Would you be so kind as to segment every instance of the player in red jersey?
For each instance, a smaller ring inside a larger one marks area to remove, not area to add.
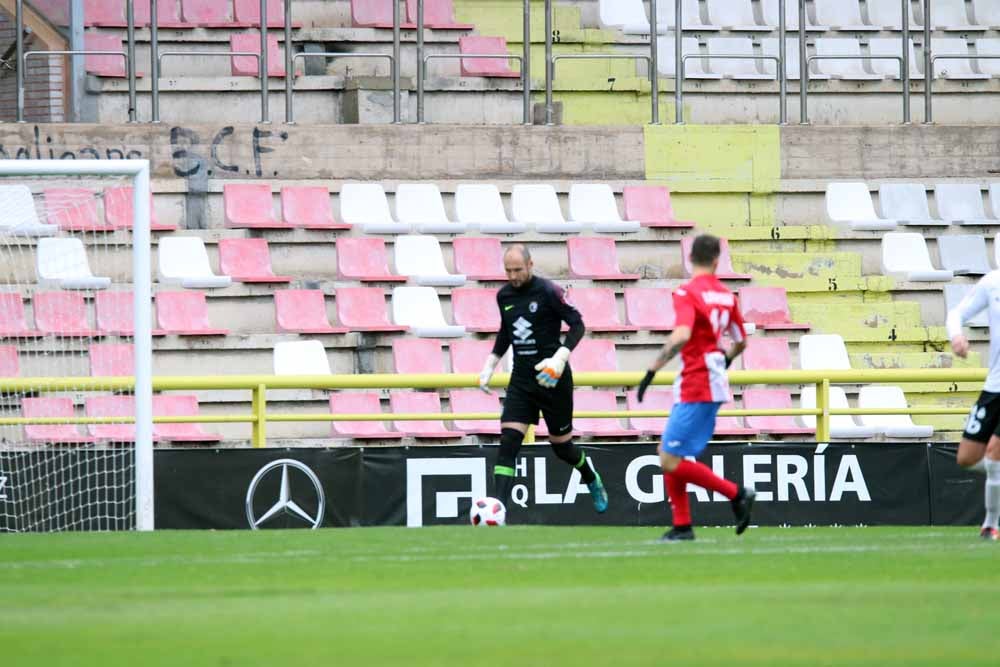
[[[637,398],[640,402],[657,372],[680,352],[682,366],[674,382],[675,403],[665,428],[659,452],[665,486],[673,514],[673,528],[662,536],[664,541],[694,540],[687,487],[691,483],[720,493],[730,500],[736,520],[736,534],[742,534],[748,526],[755,493],[717,475],[707,466],[692,459],[703,452],[714,431],[716,416],[721,405],[731,399],[726,369],[746,347],[744,325],[736,298],[715,276],[720,252],[719,238],[700,234],[693,243],[690,258],[693,268],[693,279],[672,293],[677,324],[669,339],[639,385]],[[727,332],[734,343],[727,354],[720,348],[720,339]]]

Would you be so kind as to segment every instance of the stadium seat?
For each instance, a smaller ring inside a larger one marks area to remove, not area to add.
[[[102,334],[108,334],[129,337],[134,335],[134,292],[130,290],[99,291],[94,297],[95,305],[95,317],[97,328]],[[153,329],[151,333],[155,336],[160,336],[166,334],[162,330]],[[152,303],[149,308],[152,314]]]
[[[206,28],[228,28],[235,27],[232,11],[232,3],[225,0],[182,0],[182,12],[185,21]]]
[[[374,391],[362,392],[335,392],[330,395],[329,402],[331,414],[382,414],[381,402],[378,393]],[[347,437],[361,439],[399,439],[404,435],[388,429],[385,421],[331,421],[331,431],[333,437]]]
[[[409,390],[395,390],[390,392],[390,409],[393,414],[434,413],[441,412],[440,398],[437,392],[425,392]],[[418,438],[439,438],[444,439],[461,438],[463,433],[447,429],[442,421],[394,420],[394,428],[398,431],[407,436]]]
[[[944,286],[945,308],[946,312],[950,312],[953,309],[958,306],[962,299],[973,289],[974,285],[968,284],[948,284]],[[965,325],[974,328],[985,328],[989,327],[989,316],[988,309],[983,309]]]
[[[608,184],[573,184],[570,189],[569,196],[569,207],[571,220],[591,228],[594,232],[605,233],[625,233],[638,232],[641,226],[638,220],[621,220],[614,194]]]
[[[393,288],[391,303],[393,320],[397,325],[408,327],[413,334],[420,337],[451,338],[465,336],[466,330],[464,326],[448,324],[444,318],[436,291],[432,287],[420,286],[401,286]]]
[[[223,195],[225,215],[225,226],[229,228],[270,229],[290,229],[292,225],[277,219],[273,212],[273,199],[270,185],[266,183],[260,184],[224,184],[223,189]]]
[[[56,234],[59,229],[58,224],[40,224],[31,191],[24,185],[8,185],[0,187],[0,206],[5,213],[0,219],[0,235],[23,236],[48,236]]]
[[[511,69],[509,60],[497,58],[461,58],[460,63],[460,72],[463,77],[484,77],[521,78],[521,73]],[[496,55],[504,55],[508,53],[506,39],[502,37],[496,37],[476,35],[467,35],[459,38],[459,52],[463,54]]]
[[[494,393],[487,394],[477,389],[449,390],[449,402],[451,412],[459,414],[464,413],[489,413],[501,415],[501,408],[499,397]],[[480,434],[499,435],[501,431],[499,419],[487,419],[483,420],[453,420],[454,428],[467,434]]]
[[[744,370],[792,370],[791,354],[787,337],[766,337],[754,336],[747,339],[747,348],[741,356]]]
[[[25,315],[24,303],[20,294],[16,292],[0,292],[0,337],[7,338],[30,338],[42,336],[43,333],[28,327]]]
[[[133,190],[131,186],[106,188],[103,193],[105,219],[106,224],[116,229],[132,229],[134,216]],[[177,224],[158,223],[155,211],[153,195],[150,194],[150,230],[155,231],[172,231],[177,229]]]
[[[972,0],[976,23],[980,25],[985,25],[994,30],[1000,30],[1000,5],[993,0]]]
[[[497,290],[489,288],[458,288],[451,291],[451,306],[453,318],[456,324],[464,326],[467,331],[495,334],[499,331],[501,320],[496,298]]]
[[[883,75],[870,73],[864,69],[864,60],[860,59],[861,54],[860,42],[854,38],[819,38],[815,39],[816,56],[835,56],[840,57],[857,55],[858,59],[821,59],[815,61],[818,72],[834,79],[853,80],[863,81],[868,80],[883,80]]]
[[[492,238],[466,237],[456,237],[452,242],[453,257],[456,271],[467,276],[468,280],[485,281],[507,281],[503,261],[503,249],[499,240]]]
[[[218,244],[219,260],[221,273],[227,275],[234,281],[246,283],[290,283],[291,277],[275,275],[272,269],[269,249],[267,241],[262,238],[220,238]]]
[[[466,338],[449,341],[449,351],[452,373],[459,373],[463,374],[470,373],[479,374],[488,356],[492,352],[494,341],[490,340],[474,340]],[[507,366],[506,362],[502,360],[496,370],[501,373]]]
[[[281,190],[281,198],[282,218],[287,224],[311,230],[346,230],[352,227],[348,224],[338,223],[333,217],[330,200],[330,194],[326,186],[284,186]]]
[[[123,28],[127,27],[126,14],[126,0],[85,0],[84,5],[85,26],[91,26],[105,28]],[[185,23],[181,19],[181,11],[180,0],[159,0],[157,10],[158,19],[157,23],[159,28],[187,29],[195,26]],[[151,5],[150,0],[134,0],[134,25],[138,28],[149,25],[151,21]]]
[[[624,291],[626,322],[644,331],[671,331],[675,325],[675,316],[673,308],[671,289],[655,287],[627,287]]]
[[[570,362],[571,367],[577,372],[616,372],[618,368],[615,345],[612,340],[605,339],[583,338],[573,351]]]
[[[1000,220],[1000,182],[995,183],[991,183],[989,187],[990,207],[992,211],[993,218]]]
[[[875,56],[902,57],[902,44],[901,39],[893,38],[871,38],[869,42],[870,55]],[[869,64],[875,74],[880,74],[887,78],[900,79],[900,61],[885,59],[869,60]],[[916,80],[924,77],[918,67],[918,60],[912,38],[909,42],[909,75],[911,80]],[[898,2],[895,2],[897,10],[901,9]]]
[[[94,276],[91,271],[83,243],[78,237],[45,237],[39,239],[36,249],[36,272],[39,286],[54,288],[82,290],[101,290],[110,286],[112,278],[105,276]]]
[[[87,188],[45,188],[44,193],[45,210],[47,219],[63,231],[114,231],[114,227],[99,220],[97,204],[94,191]]]
[[[358,227],[366,234],[399,234],[408,233],[411,229],[409,224],[395,221],[391,215],[386,195],[381,184],[375,183],[349,183],[343,185],[340,192],[341,219],[346,223]]]
[[[157,248],[157,274],[159,282],[191,289],[203,289],[228,287],[232,282],[230,276],[216,275],[212,270],[203,240],[199,237],[177,237],[171,236],[160,239]]]
[[[863,21],[858,0],[814,0],[814,6],[817,24],[828,26],[835,31],[861,32],[859,31],[879,31],[880,27],[867,24]]]
[[[260,7],[260,0],[234,0],[234,22],[241,26],[254,27],[259,27],[261,22]],[[280,28],[284,26],[284,18],[285,8],[283,0],[267,0],[266,12],[267,27]],[[302,25],[292,20],[292,27],[296,28]]]
[[[985,25],[974,25],[969,20],[966,5],[966,0],[933,0],[930,11],[931,17],[931,27],[935,30],[954,31],[958,32],[985,31],[989,27]]]
[[[424,235],[399,235],[394,241],[394,261],[396,270],[400,275],[408,277],[410,282],[417,285],[446,287],[463,285],[466,281],[466,275],[450,273],[444,263],[444,258],[439,242],[434,236]]]
[[[632,325],[623,325],[618,315],[615,293],[612,289],[597,287],[576,287],[567,291],[565,299],[579,310],[583,318],[587,330],[599,332],[638,332],[639,327]]]
[[[135,397],[130,395],[99,395],[85,397],[85,413],[87,417],[101,418],[128,417],[135,419]],[[88,433],[99,441],[129,443],[135,441],[136,435],[135,422],[123,422],[118,423],[88,424],[87,429]]]
[[[627,410],[632,411],[671,411],[675,401],[674,390],[670,388],[658,388],[654,387],[647,390],[642,403],[638,403],[636,390],[626,391]],[[629,417],[629,424],[631,428],[639,431],[644,435],[651,435],[660,436],[664,431],[668,417]]]
[[[742,399],[744,408],[750,410],[779,409],[793,409],[793,405],[790,392],[785,389],[757,389],[745,388],[742,392]],[[775,435],[802,435],[814,433],[815,429],[800,426],[792,416],[764,415],[766,416],[749,416],[745,418],[746,425],[760,432]]]
[[[894,219],[901,225],[908,226],[929,226],[948,225],[947,221],[931,217],[926,189],[921,183],[887,183],[881,185],[879,189],[879,197],[881,210],[886,217]]]
[[[182,18],[183,14],[182,11],[181,0],[158,0],[157,10],[158,28],[171,29],[186,29],[193,28],[193,25],[185,22]],[[151,19],[150,0],[137,0],[135,4],[135,16],[140,17],[142,8],[145,7],[145,15],[141,21],[141,25],[148,24]],[[137,17],[137,24],[139,20]]]
[[[96,377],[134,376],[134,345],[127,343],[97,343],[89,345],[90,375]]]
[[[868,186],[864,183],[844,182],[833,182],[827,184],[825,199],[827,215],[830,221],[848,223],[853,231],[882,231],[894,229],[897,225],[897,221],[893,219],[884,219],[879,217],[875,210]]]
[[[115,54],[90,54],[85,56],[85,68],[88,73],[99,77],[114,78],[124,78],[128,76],[128,72],[125,57],[116,54],[125,52],[121,36],[113,34],[88,31],[84,33],[84,51],[102,51],[115,52]]]
[[[520,184],[514,186],[512,192],[512,218],[517,223],[530,225],[540,233],[579,234],[582,230],[582,224],[575,222],[567,222],[563,216],[556,192],[553,186],[545,184]]]
[[[721,27],[726,30],[739,32],[756,31],[770,32],[771,27],[759,25],[756,21],[750,0],[707,0],[707,13],[710,24]]]
[[[754,324],[756,328],[762,328],[766,330],[809,330],[812,326],[807,323],[795,323],[791,321],[786,291],[784,287],[744,287],[739,290],[739,299],[742,313],[745,321]]]
[[[323,342],[316,340],[307,340],[303,341],[279,341],[274,344],[272,360],[274,375],[326,375],[330,374],[329,360]]]
[[[180,422],[176,423],[153,423],[153,439],[179,442],[217,442],[222,440],[221,436],[209,433],[204,430],[200,423],[194,422]],[[199,417],[199,409],[198,398],[194,395],[161,394],[153,396],[152,403],[154,417]]]
[[[762,11],[765,24],[774,28],[779,28],[779,0],[762,0]],[[795,1],[786,1],[785,11],[786,15],[786,31],[798,31],[799,21],[798,5]],[[827,26],[815,25],[812,21],[807,10],[806,17],[806,32],[813,31],[824,32],[829,29]]]
[[[454,16],[454,9],[452,0],[424,0],[424,27],[439,30],[473,30],[476,26],[472,24],[456,23]],[[406,20],[410,23],[416,24],[418,11],[417,0],[406,0]]]
[[[868,12],[869,22],[873,25],[887,30],[898,31],[902,30],[902,4],[897,0],[867,0],[866,4]],[[907,2],[909,9],[908,23],[910,30],[922,30],[923,26],[917,22],[915,14],[911,3]],[[901,40],[896,40],[897,46]]]
[[[400,332],[409,330],[407,326],[394,325],[388,319],[386,310],[385,295],[381,288],[358,287],[343,287],[338,289],[335,296],[338,322],[342,325],[348,327],[350,331],[367,332]]]
[[[753,277],[748,274],[741,274],[734,272],[729,250],[728,240],[720,237],[720,255],[716,275],[719,279],[726,280],[749,280]],[[681,239],[681,245],[683,264],[686,276],[690,276],[692,272],[692,266],[690,260],[690,254],[695,236],[686,236]]]
[[[910,415],[898,414],[892,415],[859,415],[858,420],[861,425],[874,428],[879,432],[890,438],[926,438],[933,435],[934,429],[931,425],[915,425]],[[858,398],[858,407],[872,409],[905,409],[909,407],[902,389],[897,386],[869,386],[860,387]]]
[[[622,273],[619,267],[614,239],[587,237],[573,237],[566,240],[570,275],[576,278],[584,278],[597,281],[604,280],[638,280],[641,276],[637,274],[630,274]]]
[[[934,65],[934,78],[939,78],[959,80],[972,80],[989,79],[991,75],[973,72],[971,62],[968,58],[949,59],[937,60]],[[941,37],[931,37],[932,56],[965,56],[969,55],[968,43],[964,37],[951,38]]]
[[[981,276],[991,271],[984,237],[976,234],[968,235],[942,235],[938,237],[937,242],[942,269],[951,270],[954,275],[964,275]]]
[[[633,437],[641,434],[640,429],[628,428],[623,428],[619,419],[615,418],[599,418],[577,417],[573,419],[574,432],[589,436],[610,437]],[[615,392],[611,390],[578,390],[573,393],[574,412],[589,411],[615,412],[619,411]]]
[[[36,326],[41,333],[64,337],[98,337],[101,333],[90,327],[87,315],[87,310],[83,295],[79,293],[66,291],[52,292],[35,291],[32,301]]]
[[[762,74],[757,67],[757,61],[750,59],[733,57],[735,58],[716,58],[709,61],[711,70],[727,79],[746,80],[761,80],[774,78],[767,74]],[[712,37],[707,40],[708,54],[715,56],[755,56],[751,38],[737,37]]]
[[[422,234],[460,234],[466,232],[466,224],[449,220],[444,208],[443,201],[437,185],[422,183],[402,183],[397,186],[395,197],[396,217],[402,223],[411,226],[414,232]]]
[[[979,70],[985,74],[987,74],[994,78],[1000,77],[1000,44],[1000,39],[994,38],[979,38],[976,42],[976,51],[978,56],[994,56],[990,59],[978,59],[975,61]],[[1000,12],[1000,5],[997,5],[997,11]],[[996,21],[1000,24],[1000,16]]]
[[[335,327],[330,324],[327,315],[325,296],[320,289],[289,289],[274,291],[274,298],[277,327],[279,331],[292,333],[307,334],[339,334],[348,332],[347,327]]]
[[[445,372],[443,360],[443,347],[440,340],[416,338],[397,338],[392,341],[392,352],[395,374],[441,374]]]
[[[598,4],[600,27],[607,29],[619,29],[626,34],[647,35],[651,33],[650,23],[642,0],[599,0]],[[666,27],[661,27],[660,32],[664,31]],[[664,22],[657,20],[663,26]]]
[[[406,277],[393,274],[389,271],[387,254],[384,241],[379,238],[353,237],[341,237],[336,240],[338,278],[342,280],[354,280],[364,282],[406,282]]]
[[[168,334],[208,336],[228,335],[229,329],[212,328],[209,322],[205,293],[198,291],[171,292],[161,291],[155,294],[158,327]]]
[[[932,281],[948,281],[953,279],[952,271],[935,269],[931,263],[929,253],[923,235],[916,233],[890,232],[883,235],[881,248],[882,268],[884,274],[900,276],[907,280],[921,282]]]
[[[657,68],[660,75],[666,77],[676,77],[675,39],[671,36],[658,36],[657,40],[659,53]],[[709,71],[706,66],[709,60],[693,58],[684,61],[684,79],[722,79],[721,75]],[[697,38],[691,37],[682,37],[682,55],[684,56],[700,54],[700,47]]]
[[[718,31],[720,27],[703,21],[700,13],[699,0],[682,0],[682,21],[684,30],[694,30],[699,32]],[[658,32],[662,33],[668,30],[672,30],[676,23],[675,0],[655,0],[657,4],[657,16]]]
[[[125,16],[125,0],[84,0],[84,25],[102,27],[122,27],[126,25]],[[137,19],[135,24],[140,25]]]
[[[940,183],[935,185],[935,197],[940,217],[947,223],[961,225],[1000,225],[1000,220],[991,219],[987,217],[983,201],[982,190],[978,184],[944,184]]]
[[[874,437],[879,431],[875,427],[858,425],[851,415],[830,415],[830,438],[835,439],[853,439]],[[831,386],[829,389],[830,407],[834,409],[846,409],[850,407],[844,389],[838,386]],[[816,409],[816,388],[812,385],[801,387],[800,404],[803,409]],[[817,416],[802,416],[801,420],[804,426],[814,431],[817,424]]]
[[[714,435],[727,436],[745,436],[747,437],[759,435],[759,430],[745,425],[743,417],[731,416],[720,416],[716,417],[716,423]],[[722,404],[720,410],[730,410],[739,409],[739,406],[732,402]]]
[[[393,0],[351,0],[350,5],[352,23],[353,27],[393,28]],[[406,21],[405,13],[401,9],[400,14],[401,29],[416,29],[415,24]]]
[[[18,351],[16,346],[5,345],[0,347],[0,376],[5,378],[18,377],[20,374]]]
[[[805,370],[851,370],[850,361],[843,338],[838,334],[807,334],[800,337],[798,346],[800,361],[800,369]]]
[[[679,220],[674,213],[669,187],[661,186],[624,186],[623,191],[623,197],[626,219],[639,221],[642,226],[651,227],[666,227],[689,228],[695,225],[694,221]]]
[[[76,424],[25,424],[24,433],[27,440],[34,443],[92,443],[96,440],[91,436],[81,434]],[[24,417],[50,418],[70,418],[75,416],[72,399],[68,397],[42,396],[44,397],[26,397],[21,399],[21,408]]]
[[[515,223],[508,220],[498,189],[494,184],[461,184],[456,188],[455,197],[456,215],[459,221],[469,228],[477,228],[481,233],[500,234],[518,234],[527,230],[527,225],[523,223]]]
[[[799,80],[801,75],[801,64],[797,38],[786,38],[786,77],[791,80]],[[761,40],[762,53],[767,56],[780,57],[778,38],[765,38]],[[777,67],[776,62],[768,60],[762,60],[761,65],[764,72],[772,79],[776,78]],[[828,79],[829,76],[814,72],[815,68],[811,68],[809,75],[810,80],[819,80]]]

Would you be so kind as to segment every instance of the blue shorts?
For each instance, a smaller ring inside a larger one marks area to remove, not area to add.
[[[678,402],[673,406],[662,436],[661,451],[679,457],[696,457],[702,453],[714,432],[717,413],[723,403],[715,402],[696,402],[690,403]]]

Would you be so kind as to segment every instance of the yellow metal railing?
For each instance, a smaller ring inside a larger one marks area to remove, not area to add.
[[[153,417],[154,423],[251,423],[254,447],[266,446],[266,422],[475,420],[498,419],[499,413],[446,413],[304,414],[267,412],[267,390],[292,389],[340,390],[347,389],[441,389],[478,387],[478,376],[471,374],[360,374],[356,375],[287,375],[160,376],[153,378],[153,391],[198,390],[248,390],[252,392],[251,415]],[[817,416],[816,439],[821,442],[829,440],[831,415],[954,415],[967,413],[967,408],[929,407],[891,409],[831,408],[829,404],[830,384],[874,384],[941,383],[953,388],[957,382],[983,382],[987,369],[955,369],[821,370],[809,371],[731,371],[729,377],[731,385],[816,385],[816,408],[721,410],[720,416]],[[7,378],[0,380],[0,391],[8,393],[27,393],[63,391],[125,391],[133,389],[134,379],[130,377],[45,377],[41,378]],[[581,372],[573,374],[576,386],[609,387],[637,386],[644,374],[636,372],[592,373]],[[41,424],[92,424],[127,423],[133,419],[125,417],[0,417],[0,425]],[[580,418],[667,417],[670,412],[659,410],[625,411],[578,411],[573,414]],[[490,386],[497,389],[507,386],[509,374],[497,373],[491,380]],[[656,385],[671,385],[676,373],[662,372],[653,380]]]

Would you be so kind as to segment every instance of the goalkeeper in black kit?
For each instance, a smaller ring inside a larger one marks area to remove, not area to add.
[[[525,245],[517,244],[508,247],[504,254],[504,266],[509,283],[498,291],[497,301],[501,317],[501,327],[491,354],[488,358],[480,375],[480,388],[488,393],[490,377],[508,348],[513,347],[513,366],[501,417],[501,435],[498,458],[494,471],[496,497],[507,504],[514,483],[515,461],[529,425],[538,424],[540,411],[548,427],[550,444],[558,457],[579,471],[583,482],[588,486],[595,510],[601,514],[607,510],[608,497],[600,476],[578,446],[572,441],[573,383],[569,360],[572,351],[583,337],[585,329],[580,313],[565,301],[563,289],[546,279],[533,275],[531,254]],[[570,327],[564,341],[559,337],[562,321]]]

